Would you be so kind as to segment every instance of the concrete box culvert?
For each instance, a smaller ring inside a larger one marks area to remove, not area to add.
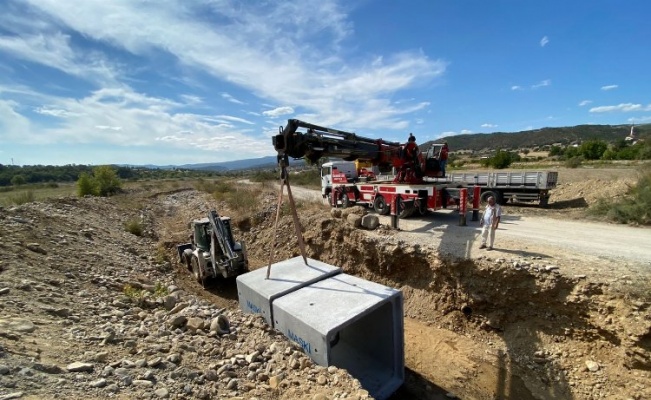
[[[276,299],[300,288],[334,275],[341,273],[341,268],[308,258],[308,266],[300,255],[271,265],[270,279],[266,279],[267,268],[261,268],[238,276],[236,280],[240,307],[242,311],[248,313],[261,314],[268,324],[273,327],[272,302]]]
[[[365,389],[376,399],[386,399],[404,383],[404,335],[403,296],[401,291],[346,274],[339,274],[301,288],[273,301],[274,327],[299,344],[315,363],[324,366],[332,365],[345,369],[360,382]]]

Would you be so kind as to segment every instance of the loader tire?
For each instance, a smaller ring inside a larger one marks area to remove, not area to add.
[[[189,272],[192,273],[192,266],[191,262],[192,254],[185,254],[184,252],[182,260],[186,267]]]
[[[192,274],[194,278],[198,283],[203,284],[203,275],[200,267],[198,258],[196,256],[192,256],[191,261],[192,270]]]

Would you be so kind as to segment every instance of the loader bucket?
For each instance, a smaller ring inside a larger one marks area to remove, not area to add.
[[[192,249],[192,245],[191,243],[188,243],[180,245],[177,246],[177,250],[179,257],[180,262],[185,262],[183,254],[186,249]]]

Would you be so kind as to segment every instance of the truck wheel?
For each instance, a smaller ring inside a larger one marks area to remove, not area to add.
[[[549,196],[542,196],[540,197],[539,206],[543,208],[548,208]]]
[[[423,216],[427,214],[428,212],[427,205],[425,201],[421,199],[417,204],[417,207],[415,207],[419,214],[419,215]]]
[[[376,212],[381,215],[386,215],[390,213],[390,207],[388,207],[386,201],[383,196],[379,195],[377,196],[376,196],[373,203],[373,207]]]
[[[203,275],[200,267],[198,258],[196,256],[192,256],[191,262],[192,268],[192,274],[195,280],[199,283],[203,284]]]
[[[486,205],[488,202],[488,198],[492,196],[497,204],[501,204],[501,196],[499,196],[499,193],[491,191],[486,191],[480,194],[480,201],[482,205]]]
[[[342,208],[346,208],[349,207],[350,203],[350,200],[348,194],[344,192],[341,196],[341,203]]]

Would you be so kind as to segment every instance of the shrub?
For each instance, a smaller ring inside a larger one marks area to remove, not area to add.
[[[144,228],[142,223],[136,219],[131,219],[125,223],[125,227],[126,231],[137,236],[142,236],[144,231]]]
[[[119,178],[115,169],[110,166],[107,165],[103,166],[99,166],[93,169],[93,175],[97,185],[98,191],[100,196],[109,196],[119,192],[121,188],[121,182]]]
[[[565,162],[565,166],[568,168],[575,168],[579,167],[582,163],[582,161],[581,157],[576,156],[568,159]]]
[[[320,170],[316,169],[310,169],[308,170],[302,171],[297,174],[292,174],[289,178],[290,184],[295,184],[299,186],[312,187],[321,187],[321,181]]]
[[[98,192],[96,184],[91,176],[83,171],[80,176],[77,182],[77,191],[80,198],[87,195],[91,195],[96,196]]]
[[[15,175],[11,180],[11,184],[15,186],[19,186],[27,183],[27,179],[22,175]]]
[[[608,147],[607,143],[601,140],[588,140],[581,145],[579,149],[579,153],[587,160],[597,160],[601,158]]]
[[[35,198],[33,190],[29,190],[18,194],[14,196],[10,196],[9,198],[9,202],[16,205],[21,205],[27,203],[29,203],[35,201]]]
[[[275,171],[263,170],[259,171],[256,171],[250,178],[251,181],[258,182],[263,182],[270,181],[279,180],[279,173]]]
[[[595,205],[588,210],[593,215],[603,216],[615,222],[632,224],[651,225],[651,167],[647,166],[640,171],[640,176],[636,185],[629,190],[626,197],[618,201],[613,201],[609,199],[602,199]]]
[[[77,191],[79,196],[82,197],[87,195],[100,196],[108,196],[120,192],[122,183],[118,177],[115,169],[110,166],[107,165],[103,166],[99,166],[93,169],[92,175],[85,173],[81,173],[77,182]]]
[[[482,165],[486,167],[492,167],[498,169],[502,169],[507,168],[515,161],[520,158],[508,152],[499,149],[495,155],[487,159],[482,159]]]

